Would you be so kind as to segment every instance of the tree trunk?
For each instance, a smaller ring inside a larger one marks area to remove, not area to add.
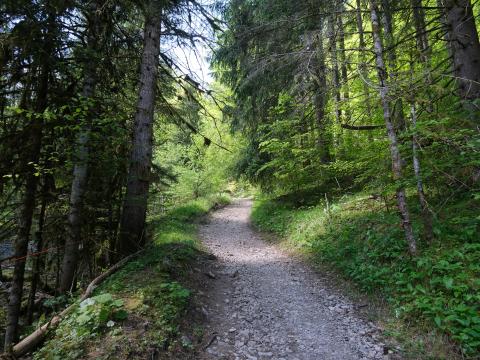
[[[368,77],[368,72],[366,64],[365,56],[366,50],[366,45],[364,35],[364,29],[362,16],[361,5],[361,0],[356,0],[356,20],[359,39],[360,55],[360,64],[358,70],[362,78],[363,88],[364,93],[366,98],[366,103],[367,114],[370,118],[371,114],[371,110],[370,91],[367,81]]]
[[[75,145],[75,153],[73,175],[70,196],[70,204],[63,260],[62,262],[59,283],[59,293],[65,293],[71,290],[73,284],[79,256],[79,246],[81,242],[81,233],[83,218],[83,211],[84,197],[86,190],[88,171],[89,151],[89,141],[91,129],[92,114],[93,110],[88,103],[89,109],[77,137]],[[88,25],[87,46],[92,53],[85,62],[84,67],[84,76],[82,94],[82,100],[89,102],[94,96],[97,79],[96,68],[97,67],[96,54],[98,50],[98,37],[100,36],[99,15],[100,8],[98,2],[92,2],[87,17],[91,21]]]
[[[29,145],[30,151],[28,157],[28,161],[25,165],[26,173],[26,181],[18,216],[18,231],[14,246],[14,255],[15,263],[13,272],[12,285],[10,289],[7,311],[7,322],[5,338],[5,349],[7,350],[11,344],[17,340],[18,336],[17,332],[23,293],[25,267],[33,215],[35,208],[35,201],[38,178],[35,167],[38,163],[40,156],[43,126],[43,119],[34,117],[33,121],[30,125],[29,137],[30,141]],[[48,87],[42,82],[38,97],[39,105],[36,110],[40,110],[40,106],[45,106],[43,99],[46,103],[46,94]],[[43,79],[48,81],[48,75],[42,76]]]
[[[382,15],[381,19],[383,24],[383,28],[387,51],[388,65],[390,69],[389,75],[390,79],[390,86],[396,84],[398,76],[397,75],[397,57],[394,38],[394,29],[392,9],[391,8],[392,4],[391,0],[381,0],[382,8]],[[403,131],[406,129],[406,125],[403,107],[403,99],[397,94],[392,93],[394,92],[390,88],[390,95],[393,99],[390,104],[391,112],[391,117],[394,125],[398,131]]]
[[[14,258],[15,262],[13,273],[12,283],[9,294],[9,298],[7,310],[7,322],[5,338],[5,351],[17,340],[18,336],[17,332],[23,292],[25,266],[33,214],[35,207],[35,198],[38,178],[35,174],[34,164],[38,163],[38,155],[41,145],[41,126],[34,126],[30,134],[32,153],[30,159],[31,163],[29,167],[24,193],[18,219],[18,233],[15,242]]]
[[[350,102],[350,98],[348,82],[348,68],[346,55],[345,44],[345,36],[344,29],[343,18],[340,14],[337,18],[337,24],[340,50],[339,55],[341,74],[341,85],[343,89],[343,97],[342,102],[345,109],[345,118],[343,122],[350,122],[351,118],[351,112],[349,108]],[[343,3],[341,3],[339,8],[341,15],[344,11]]]
[[[416,37],[417,47],[419,53],[419,57],[425,71],[425,82],[427,91],[426,96],[428,100],[426,104],[426,108],[429,113],[433,112],[433,95],[430,90],[430,87],[433,82],[432,75],[430,68],[430,57],[431,53],[425,20],[425,12],[423,7],[422,0],[411,0]]]
[[[438,0],[443,7],[444,17],[447,27],[447,39],[450,43],[453,59],[454,73],[457,79],[458,91],[458,95],[463,99],[469,101],[480,98],[480,46],[478,33],[476,27],[472,6],[470,0]]]
[[[329,44],[332,62],[332,76],[334,92],[334,99],[335,119],[337,124],[340,124],[341,120],[341,116],[340,103],[341,99],[340,86],[340,74],[338,64],[338,56],[337,43],[335,19],[336,19],[336,14],[335,12],[336,8],[335,7],[333,13],[329,16],[328,21],[328,31],[330,39],[330,43]]]
[[[388,75],[386,69],[384,61],[384,54],[382,41],[380,35],[380,30],[376,0],[371,0],[371,15],[372,31],[374,43],[374,50],[376,59],[377,71],[379,82],[379,92],[383,109],[384,118],[390,145],[390,150],[392,161],[392,168],[395,182],[401,180],[403,176],[402,171],[402,159],[400,154],[396,132],[392,122],[389,98],[389,88],[387,82]],[[400,184],[396,191],[397,205],[402,219],[402,223],[409,249],[411,255],[417,255],[417,250],[416,241],[410,220],[410,215],[406,200],[406,193],[403,186]]]
[[[420,163],[418,156],[418,140],[416,134],[416,128],[417,118],[416,107],[413,102],[411,105],[411,120],[414,133],[412,136],[412,143],[413,165],[416,180],[417,184],[417,192],[419,200],[421,207],[422,217],[424,228],[425,237],[429,243],[433,238],[433,226],[432,215],[428,206],[424,190]]]
[[[327,163],[331,160],[328,137],[329,135],[326,128],[326,116],[325,109],[327,102],[327,95],[326,91],[327,87],[325,57],[323,39],[323,34],[321,33],[316,38],[315,56],[316,54],[315,71],[314,69],[316,84],[316,90],[314,98],[315,116],[316,126],[317,132],[316,143],[318,150],[320,153],[320,159],[322,163]],[[323,27],[323,22],[321,19],[319,27],[321,32]]]
[[[117,252],[119,256],[126,256],[133,253],[143,246],[145,242],[145,225],[148,195],[151,173],[151,165],[153,141],[153,126],[156,85],[160,47],[161,10],[152,1],[145,14],[144,45],[141,63],[139,91],[133,138],[133,146],[131,154],[126,193],[124,202],[118,246]]]
[[[412,147],[413,165],[417,186],[417,193],[420,203],[425,237],[429,243],[433,238],[433,224],[432,215],[428,206],[424,189],[421,173],[421,166],[418,154],[418,141],[416,131],[417,118],[416,101],[414,98],[410,105],[410,110],[411,122],[413,130],[412,141]],[[427,90],[432,81],[430,69],[429,65],[430,59],[429,53],[430,51],[428,38],[426,30],[425,19],[425,13],[423,7],[422,0],[411,0],[416,36],[418,50],[420,54],[420,58],[421,62],[425,68],[426,74],[426,80]],[[428,101],[427,106],[429,111],[433,111],[432,102]],[[413,64],[411,64],[412,76],[413,74]],[[431,96],[428,92],[426,96]]]
[[[422,0],[411,0],[411,5],[413,13],[413,17],[415,26],[417,46],[420,52],[420,58],[423,64],[428,64],[430,48],[429,43],[425,21],[425,12],[423,7]]]
[[[44,123],[42,115],[34,116],[30,126],[29,137],[30,141],[29,146],[29,151],[25,165],[26,173],[26,179],[24,193],[22,199],[18,217],[18,230],[15,242],[14,258],[16,259],[13,272],[12,285],[10,289],[7,310],[7,322],[4,345],[6,351],[18,339],[18,326],[20,314],[23,291],[25,267],[33,215],[35,208],[35,202],[39,177],[35,167],[39,162],[42,143],[42,139]],[[36,114],[40,114],[44,112],[47,106],[47,99],[49,88],[50,62],[50,58],[53,48],[51,36],[54,31],[55,21],[55,17],[51,12],[47,21],[47,31],[45,37],[45,50],[39,58],[40,68],[40,75],[38,79],[37,96],[35,107]]]
[[[36,293],[40,276],[40,272],[42,267],[42,255],[38,255],[33,258],[32,269],[31,284],[27,307],[27,324],[31,324],[33,320],[33,317]],[[47,203],[44,195],[42,201],[38,222],[38,228],[36,234],[36,251],[40,253],[43,249],[43,232],[45,217]]]
[[[89,148],[88,143],[90,135],[90,130],[89,120],[86,120],[87,124],[82,127],[76,141],[76,153],[70,197],[70,208],[68,218],[68,222],[63,260],[61,267],[61,273],[59,283],[59,293],[66,293],[71,289],[78,261],[79,251],[79,245],[81,241],[82,213],[87,180],[89,153]],[[88,99],[94,96],[95,79],[92,73],[85,75],[82,97]]]

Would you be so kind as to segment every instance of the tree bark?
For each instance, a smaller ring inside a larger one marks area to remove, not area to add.
[[[29,296],[27,306],[27,324],[31,324],[33,321],[33,317],[36,293],[40,276],[40,272],[42,267],[42,256],[40,255],[34,257],[32,265],[31,284]],[[38,228],[36,234],[36,251],[40,253],[43,249],[43,232],[45,217],[47,202],[45,196],[43,195],[39,217],[38,222]]]
[[[323,29],[323,21],[321,18],[319,25],[320,32],[316,38],[315,55],[315,75],[317,87],[314,98],[315,116],[317,132],[316,143],[318,150],[320,153],[320,159],[322,163],[328,163],[331,159],[329,145],[328,135],[326,127],[326,114],[325,109],[327,102],[327,94],[326,90],[327,88],[326,69],[325,58],[322,29]]]
[[[374,43],[374,50],[376,59],[377,71],[379,82],[379,92],[383,110],[384,118],[390,145],[390,150],[392,161],[392,169],[395,181],[401,180],[403,176],[402,171],[402,160],[398,145],[397,135],[393,125],[389,99],[389,87],[387,83],[388,74],[385,66],[383,46],[380,34],[380,28],[376,0],[371,0],[370,5],[371,14],[372,32]],[[417,254],[417,247],[415,238],[410,220],[410,214],[406,200],[406,193],[403,186],[399,185],[396,191],[397,204],[410,253],[413,256]]]
[[[421,174],[421,166],[418,154],[418,141],[416,132],[417,118],[416,101],[414,98],[410,105],[410,110],[411,124],[413,129],[412,142],[412,147],[413,167],[417,185],[417,193],[420,203],[425,237],[429,243],[433,238],[433,221],[424,190],[423,181]],[[422,0],[411,0],[411,3],[416,33],[417,47],[420,54],[420,60],[425,68],[426,74],[426,82],[427,88],[432,83],[430,68],[430,51],[429,42],[426,30],[425,19],[425,13],[423,7]],[[430,100],[427,105],[430,112],[434,109]],[[412,75],[413,73],[413,63],[412,66]]]
[[[79,251],[79,245],[81,241],[82,213],[88,173],[89,148],[88,143],[90,136],[90,128],[89,124],[85,124],[78,135],[76,142],[76,153],[70,197],[70,206],[64,253],[61,269],[61,273],[59,283],[59,293],[66,293],[71,289],[78,261]],[[87,75],[83,85],[82,97],[87,98],[91,98],[94,94],[95,81],[93,76]]]
[[[70,195],[70,204],[66,237],[64,252],[59,282],[59,293],[65,293],[71,290],[73,283],[79,256],[79,246],[81,242],[81,231],[83,219],[82,213],[87,182],[89,154],[89,141],[91,129],[92,111],[88,103],[89,109],[76,140],[75,147],[76,152],[74,162],[73,176]],[[88,101],[94,97],[96,84],[97,80],[95,55],[98,47],[99,25],[99,3],[91,3],[88,16],[92,21],[88,25],[87,46],[94,56],[89,56],[84,65],[84,79],[82,93],[82,100]]]
[[[338,125],[341,121],[341,116],[340,103],[341,99],[340,86],[340,75],[338,63],[338,51],[337,47],[336,24],[336,15],[335,11],[336,9],[335,7],[333,13],[329,16],[328,21],[328,31],[330,39],[330,43],[329,44],[332,62],[332,76],[334,92],[334,102],[335,120]]]
[[[343,90],[342,95],[342,102],[345,109],[345,121],[349,122],[351,118],[351,112],[349,107],[350,103],[349,83],[348,74],[348,69],[346,53],[345,46],[345,35],[344,28],[343,19],[342,15],[337,17],[337,23],[339,43],[340,48],[339,55],[341,75],[341,86]],[[340,3],[339,8],[340,14],[343,14],[344,8],[342,3]]]
[[[432,215],[429,208],[426,198],[424,190],[423,182],[421,174],[421,168],[420,161],[418,155],[418,140],[416,134],[417,115],[415,103],[411,103],[411,120],[414,133],[412,136],[412,143],[413,165],[417,186],[417,192],[419,199],[420,203],[425,236],[428,242],[431,242],[433,238],[433,224]]]
[[[16,259],[13,272],[12,285],[10,289],[7,310],[7,322],[4,345],[6,351],[18,339],[18,326],[20,314],[23,291],[25,267],[33,215],[35,208],[35,202],[39,177],[35,166],[39,163],[41,149],[44,123],[42,113],[46,110],[49,87],[50,63],[50,59],[53,46],[51,37],[54,30],[55,22],[55,17],[53,13],[50,13],[47,21],[45,40],[45,51],[39,55],[40,71],[38,82],[36,103],[34,108],[36,115],[32,117],[33,119],[30,125],[29,137],[30,141],[29,146],[29,152],[25,166],[26,172],[26,179],[24,193],[22,199],[18,217],[18,230],[15,242],[14,259]]]
[[[425,81],[427,93],[425,94],[429,101],[427,102],[426,107],[428,112],[433,112],[433,99],[432,94],[429,88],[433,81],[430,66],[430,57],[431,53],[425,20],[425,12],[423,7],[422,0],[411,0],[411,5],[413,14],[416,37],[417,47],[419,53],[419,57],[425,71]]]
[[[368,72],[366,64],[365,56],[366,50],[366,44],[364,34],[364,29],[362,16],[361,5],[361,0],[356,0],[356,20],[359,39],[360,55],[360,64],[358,70],[364,79],[368,79]],[[366,98],[366,103],[365,101],[368,116],[371,117],[371,111],[370,90],[367,82],[362,79],[363,86],[363,90]]]
[[[419,49],[420,53],[420,58],[423,64],[428,64],[429,60],[429,56],[430,48],[425,21],[425,12],[423,7],[422,0],[410,0],[411,4],[416,33],[417,48]]]
[[[126,193],[123,208],[118,246],[117,252],[119,256],[126,256],[136,251],[145,244],[145,225],[148,196],[151,174],[151,165],[153,141],[153,127],[156,84],[158,69],[158,61],[160,53],[160,41],[161,11],[152,0],[145,14],[144,37],[144,45],[141,63],[139,91],[133,138],[133,146],[131,154]]]
[[[381,19],[383,24],[383,28],[387,51],[386,53],[388,61],[388,65],[390,69],[389,74],[390,82],[390,86],[396,84],[398,76],[397,75],[397,57],[394,38],[394,29],[392,9],[391,8],[392,4],[391,0],[381,0],[382,8],[382,15]],[[406,129],[406,125],[403,106],[403,101],[401,97],[393,93],[391,88],[390,90],[390,95],[397,98],[392,100],[390,106],[391,110],[391,117],[394,125],[398,131],[402,131]]]
[[[476,27],[472,6],[470,0],[439,0],[440,5],[443,7],[444,17],[447,27],[447,39],[450,43],[453,59],[454,73],[457,79],[458,95],[463,99],[469,101],[480,98],[480,46],[478,33]]]
[[[35,174],[36,171],[34,167],[38,162],[41,145],[41,126],[33,126],[30,134],[32,153],[29,160],[33,163],[29,165],[26,183],[18,218],[18,233],[15,242],[14,255],[15,263],[13,273],[12,284],[10,289],[7,310],[7,323],[5,337],[5,351],[18,339],[18,325],[23,292],[25,266],[33,214],[35,207],[35,200],[38,178]]]

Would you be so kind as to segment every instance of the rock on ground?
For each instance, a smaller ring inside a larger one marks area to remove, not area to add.
[[[354,315],[353,305],[343,297],[332,293],[326,285],[324,280],[299,260],[293,258],[274,245],[265,243],[259,234],[250,227],[249,218],[252,200],[239,200],[233,204],[212,214],[209,222],[200,227],[200,236],[203,242],[218,259],[209,274],[205,274],[210,284],[203,311],[207,317],[207,336],[211,339],[205,346],[201,359],[238,359],[311,360],[388,359],[384,346],[379,340],[379,332],[375,325]]]

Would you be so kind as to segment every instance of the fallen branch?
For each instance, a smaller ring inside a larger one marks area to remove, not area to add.
[[[341,126],[342,128],[350,130],[365,131],[369,131],[382,128],[386,127],[383,125],[364,125],[358,126],[346,124],[342,123]]]
[[[56,328],[63,318],[71,312],[76,305],[76,303],[74,303],[55,316],[49,321],[41,326],[14,346],[13,347],[10,355],[12,355],[16,358],[20,357],[34,350],[44,339],[48,331],[48,330]],[[144,250],[141,250],[121,260],[106,271],[94,279],[87,287],[80,299],[81,302],[90,297],[97,286],[106,278],[111,275],[119,269],[126,263],[134,257],[141,253]]]

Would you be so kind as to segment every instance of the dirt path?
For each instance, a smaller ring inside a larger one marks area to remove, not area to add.
[[[273,359],[277,360],[364,359],[388,359],[389,355],[384,355],[384,345],[376,340],[377,330],[374,325],[353,316],[354,307],[343,298],[332,293],[321,278],[300,261],[290,257],[275,246],[265,243],[249,224],[251,200],[241,200],[214,213],[207,224],[200,226],[200,236],[204,243],[218,258],[210,274],[211,284],[209,294],[205,295],[206,306],[204,310],[208,319],[207,331],[212,335],[210,344],[206,349],[202,359]]]

